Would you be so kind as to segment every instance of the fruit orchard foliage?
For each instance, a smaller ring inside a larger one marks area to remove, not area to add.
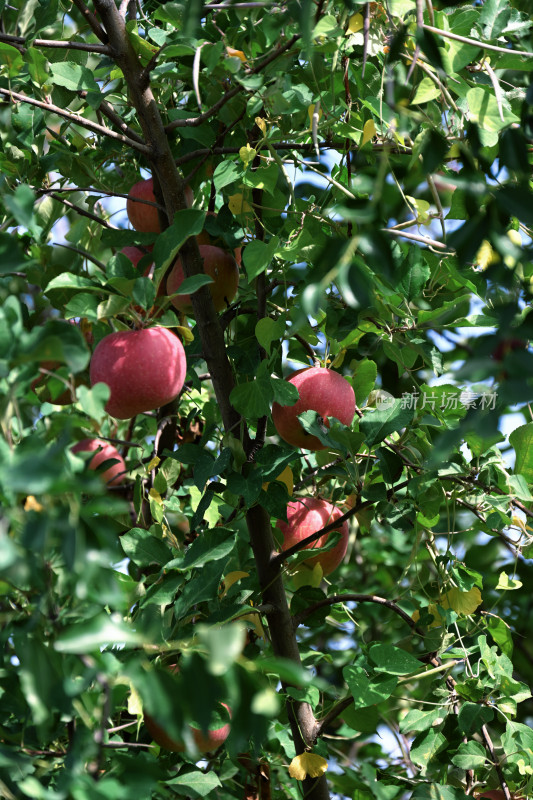
[[[486,788],[504,796],[532,795],[533,644],[531,638],[533,426],[527,404],[533,400],[531,289],[532,36],[527,4],[518,0],[421,4],[418,18],[414,0],[259,3],[250,8],[210,9],[193,0],[131,3],[106,0],[17,0],[1,4],[0,451],[1,672],[0,795],[9,798],[297,798],[461,800]],[[122,422],[104,412],[109,389],[88,379],[90,353],[106,335],[156,323],[180,336],[187,356],[186,384],[177,401]],[[339,507],[350,523],[347,557],[325,581],[318,570],[297,569],[305,553],[272,559],[272,531],[292,499],[318,496]],[[276,436],[271,403],[292,404],[298,396],[284,379],[293,369],[325,365],[351,381],[358,406],[353,424],[324,426],[310,410],[299,421],[326,449],[300,452]],[[239,292],[228,307],[215,313],[194,236],[232,253],[242,247]],[[151,175],[165,228],[160,235],[133,231],[124,213],[129,188]],[[127,461],[123,483],[108,488],[72,445],[85,438],[110,441]],[[221,748],[198,762],[191,731],[222,727],[216,711],[223,702],[231,709],[231,732]],[[193,316],[180,316],[165,295],[165,277],[179,249],[186,277],[180,289],[193,297]],[[142,709],[187,750],[175,754],[155,746],[142,720]],[[523,409],[520,426],[506,442],[501,419],[515,403]],[[325,776],[299,781],[289,775],[290,761],[307,750],[290,771],[299,778],[322,757],[329,763]],[[138,270],[121,251],[129,246],[145,252]],[[288,465],[294,478],[294,495],[276,478]],[[194,207],[185,209],[184,182],[193,189]]]

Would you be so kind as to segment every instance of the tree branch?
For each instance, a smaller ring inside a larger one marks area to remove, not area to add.
[[[115,227],[96,215],[78,206],[63,198],[55,193],[51,193],[50,196],[69,208],[76,211],[80,215],[90,219],[109,229],[118,230]]]
[[[63,49],[68,49],[96,53],[104,55],[110,55],[110,50],[107,45],[93,44],[89,43],[60,40],[35,39],[30,42],[30,47],[39,47]],[[0,33],[0,42],[16,45],[26,45],[27,39],[23,37],[5,33]]]
[[[73,0],[73,3],[78,9],[97,37],[101,41],[106,44],[108,40],[107,34],[104,28],[100,24],[96,17],[89,9],[82,0]]]
[[[50,103],[46,103],[29,97],[20,93],[0,88],[0,95],[7,97],[13,102],[21,102],[33,105],[47,111],[58,115],[70,121],[71,123],[79,125],[92,132],[107,136],[131,147],[147,155],[151,151],[147,146],[126,136],[116,133],[110,129],[93,122],[72,112],[69,112]]]
[[[416,630],[416,624],[414,620],[394,602],[375,595],[347,593],[348,594],[333,595],[322,600],[305,609],[295,616],[293,620],[295,627],[299,626],[308,617],[318,609],[339,603],[348,602],[353,602],[362,603],[366,602],[378,604],[386,607],[398,614],[413,630]],[[423,635],[422,631],[418,631],[419,635]]]
[[[244,90],[243,86],[237,86],[229,91],[209,109],[198,116],[185,119],[177,119],[165,126],[165,130],[167,133],[179,127],[197,127],[212,117],[232,98]],[[297,40],[301,38],[299,34],[295,34],[288,42],[262,61],[257,66],[250,70],[249,75],[253,75],[257,74],[286,51],[290,49]]]

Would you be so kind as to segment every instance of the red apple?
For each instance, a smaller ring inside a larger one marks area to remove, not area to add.
[[[199,251],[203,262],[204,272],[213,278],[214,282],[209,287],[216,312],[220,311],[227,307],[236,294],[239,281],[239,270],[236,260],[221,248],[209,245],[199,245]],[[181,260],[178,257],[167,279],[167,292],[170,296],[178,290],[185,277]],[[191,315],[193,310],[189,295],[179,295],[170,299],[174,307],[183,313]]]
[[[110,398],[105,408],[108,413],[119,419],[127,419],[145,411],[154,410],[172,401],[179,393],[183,385],[186,373],[186,356],[180,340],[166,328],[154,327],[138,330],[131,330],[116,332],[104,337],[95,348],[90,365],[90,375],[91,385],[102,381],[110,387],[111,393]]]
[[[97,451],[88,464],[90,470],[96,470],[103,462],[114,459],[116,463],[114,463],[102,472],[99,473],[103,481],[111,486],[120,484],[125,479],[126,466],[123,458],[113,445],[100,439],[92,439],[88,438],[79,442],[71,448],[73,453],[92,451]]]
[[[142,180],[133,185],[130,190],[126,208],[128,217],[131,224],[138,232],[151,232],[160,233],[161,229],[157,207],[143,202],[136,202],[135,198],[153,203],[157,203],[153,188],[153,178]],[[191,206],[193,202],[193,196],[192,191],[189,186],[185,186],[185,197],[187,206]]]
[[[135,246],[126,246],[120,252],[127,257],[131,262],[136,270],[140,261],[147,253],[152,251],[153,247],[152,245],[147,245],[144,250]],[[144,269],[143,276],[148,276],[150,272],[152,265],[148,263],[148,266]]]
[[[299,414],[309,410],[314,410],[323,418],[325,426],[329,426],[328,417],[333,417],[345,425],[350,426],[355,413],[355,396],[352,386],[343,376],[331,370],[320,367],[309,367],[295,372],[287,380],[297,388],[300,396],[295,405],[283,406],[275,402],[272,408],[272,418],[278,433],[285,441],[294,446],[316,451],[326,449],[317,437],[305,432],[297,418]]]
[[[496,790],[486,790],[475,794],[474,796],[480,800],[505,800],[505,796],[503,790],[494,789]]]
[[[315,533],[342,516],[342,511],[338,508],[322,498],[307,497],[291,501],[287,507],[287,515],[288,523],[278,519],[276,525],[283,535],[282,551],[286,550],[307,537]],[[348,524],[345,520],[336,530],[340,531],[341,537],[335,546],[329,550],[305,560],[306,564],[312,568],[315,564],[320,563],[324,575],[328,575],[338,567],[346,554],[349,531]],[[312,549],[326,546],[330,534],[328,533],[309,545],[304,549]]]
[[[206,753],[217,749],[227,738],[230,732],[230,724],[226,723],[223,727],[210,729],[206,735],[199,729],[191,726],[191,730],[197,750],[202,753]],[[167,734],[162,726],[157,723],[153,717],[144,712],[144,722],[148,730],[154,741],[162,747],[173,752],[182,752],[186,749],[184,743],[172,738]],[[224,703],[220,703],[227,711],[231,717],[231,713],[229,707]]]

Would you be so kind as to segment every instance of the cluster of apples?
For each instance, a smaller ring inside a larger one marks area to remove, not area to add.
[[[294,446],[314,451],[326,449],[319,439],[304,430],[297,417],[307,410],[314,410],[320,415],[326,428],[332,417],[349,426],[352,422],[355,414],[355,396],[353,388],[347,379],[332,370],[320,367],[310,367],[296,371],[287,380],[298,389],[299,398],[295,405],[283,406],[277,403],[273,403],[272,418],[278,434],[288,443]],[[282,550],[286,550],[340,518],[343,512],[323,498],[307,497],[289,502],[287,510],[287,522],[278,520],[277,525],[283,536]],[[308,545],[304,549],[324,548],[335,531],[340,533],[340,538],[334,547],[307,559],[303,562],[312,569],[317,563],[321,566],[323,575],[328,575],[340,565],[347,551],[349,531],[348,524],[346,520],[331,531]]]
[[[240,248],[235,253],[235,257],[218,246],[214,245],[208,233],[204,231],[196,237],[204,272],[214,280],[209,286],[215,309],[218,312],[226,308],[236,295],[239,281],[239,272]],[[161,233],[161,227],[156,205],[156,200],[154,192],[153,179],[139,181],[131,187],[127,203],[127,213],[131,224],[138,232]],[[190,316],[194,312],[189,294],[176,295],[185,277],[181,260],[178,256],[166,280],[166,294],[170,296],[172,305],[180,312]],[[130,246],[123,249],[122,253],[128,257],[136,267],[145,252],[139,248]],[[185,198],[188,206],[192,206],[193,196],[190,187],[185,186]],[[148,275],[151,269],[151,264],[145,270],[144,274]]]

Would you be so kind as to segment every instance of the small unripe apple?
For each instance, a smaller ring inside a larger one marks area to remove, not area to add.
[[[126,466],[124,460],[118,451],[113,445],[98,438],[93,439],[87,438],[74,445],[71,449],[73,453],[92,451],[96,451],[94,456],[90,460],[88,464],[89,469],[96,470],[102,463],[113,459],[116,462],[103,471],[99,473],[102,480],[109,485],[112,486],[120,484],[125,479]]]
[[[110,334],[102,339],[94,350],[90,365],[90,374],[91,386],[99,382],[105,383],[110,387],[111,395],[105,407],[107,412],[118,419],[128,419],[140,413],[156,409],[172,401],[179,393],[184,383],[186,372],[186,356],[180,340],[168,329],[160,327],[154,327],[138,330],[121,331]]]
[[[146,180],[142,180],[134,184],[130,190],[126,208],[128,217],[131,224],[136,231],[143,232],[149,232],[160,233],[161,229],[157,207],[144,202],[136,202],[135,198],[153,203],[157,202],[155,197],[152,178]],[[192,191],[189,186],[185,186],[184,190],[186,203],[190,207],[193,202],[193,196]]]
[[[342,516],[342,510],[321,498],[308,497],[290,501],[287,507],[287,522],[278,519],[276,525],[283,534],[282,550],[284,551],[333,522]],[[321,565],[323,574],[328,575],[340,565],[347,551],[349,531],[348,523],[345,521],[334,529],[340,531],[341,537],[335,546],[329,550],[307,559],[303,562],[312,568],[317,563]],[[303,549],[312,549],[326,546],[328,540],[333,531],[310,543]]]
[[[214,282],[208,285],[216,312],[220,311],[227,307],[236,294],[239,281],[239,269],[236,261],[231,255],[220,248],[210,245],[200,245],[199,250],[203,263],[204,273],[212,277]],[[167,279],[167,292],[170,296],[179,289],[185,277],[182,263],[179,257],[173,267]],[[170,298],[175,308],[183,313],[191,315],[193,311],[190,295],[186,294]]]
[[[299,398],[295,405],[283,406],[275,402],[272,408],[272,418],[278,434],[291,445],[315,451],[326,449],[317,437],[305,432],[298,419],[298,415],[309,410],[315,410],[323,420],[325,425],[329,426],[329,417],[333,417],[348,426],[352,423],[355,412],[355,395],[351,384],[341,375],[329,369],[318,367],[309,367],[295,372],[287,380],[299,390]]]
[[[206,735],[199,729],[192,726],[190,728],[197,750],[202,753],[205,753],[216,750],[227,738],[230,732],[230,723],[227,723],[221,727],[209,729]],[[155,719],[148,714],[144,712],[144,722],[148,730],[154,741],[162,747],[173,752],[183,752],[185,749],[185,744],[181,741],[172,738],[167,734],[162,726],[157,723]],[[220,703],[227,711],[230,717],[231,713],[229,707],[224,703]]]

